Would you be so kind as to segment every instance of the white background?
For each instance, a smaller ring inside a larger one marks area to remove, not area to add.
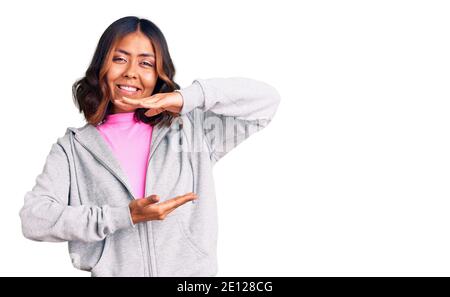
[[[25,193],[32,188],[52,144],[71,126],[78,127],[85,124],[72,102],[71,85],[85,72],[101,34],[116,19],[129,15],[147,18],[156,23],[165,35],[177,72],[175,80],[184,88],[197,78],[241,76],[262,80],[277,88],[283,98],[277,113],[268,127],[252,136],[219,161],[214,171],[219,209],[219,276],[389,276],[450,275],[450,142],[449,138],[450,118],[450,7],[447,1],[109,1],[13,1],[3,5],[0,13],[1,101],[1,140],[0,275],[33,276],[90,276],[72,267],[65,243],[37,243],[22,237],[19,214]]]

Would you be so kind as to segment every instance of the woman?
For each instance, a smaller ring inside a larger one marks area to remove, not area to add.
[[[134,17],[124,17],[111,24],[102,35],[85,76],[74,84],[73,92],[75,103],[88,122],[81,128],[70,127],[52,146],[41,174],[37,177],[35,187],[25,195],[25,202],[20,212],[24,236],[32,240],[54,242],[67,241],[73,265],[78,269],[90,271],[92,276],[214,276],[217,272],[217,212],[212,170],[215,163],[240,142],[268,124],[274,115],[280,100],[278,92],[266,83],[242,77],[197,79],[188,87],[180,89],[173,79],[175,71],[164,36],[156,25],[147,20]]]

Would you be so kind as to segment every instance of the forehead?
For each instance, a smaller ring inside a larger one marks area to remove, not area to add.
[[[116,49],[118,48],[123,49],[132,54],[135,55],[146,52],[147,53],[154,53],[154,49],[151,41],[147,36],[140,32],[134,32],[126,35],[118,41]]]

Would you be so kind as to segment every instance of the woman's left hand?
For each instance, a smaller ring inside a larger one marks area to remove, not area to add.
[[[168,111],[174,113],[179,114],[182,108],[183,104],[183,99],[182,95],[178,92],[174,92],[164,93],[158,93],[153,95],[149,97],[132,99],[124,96],[120,99],[116,100],[116,103],[130,107],[141,108],[145,108],[150,109],[144,113],[149,117],[154,116],[164,111]]]

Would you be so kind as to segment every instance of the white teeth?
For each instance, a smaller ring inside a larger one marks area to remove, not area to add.
[[[125,86],[121,86],[120,84],[119,88],[120,88],[127,91],[137,91],[137,88]]]

